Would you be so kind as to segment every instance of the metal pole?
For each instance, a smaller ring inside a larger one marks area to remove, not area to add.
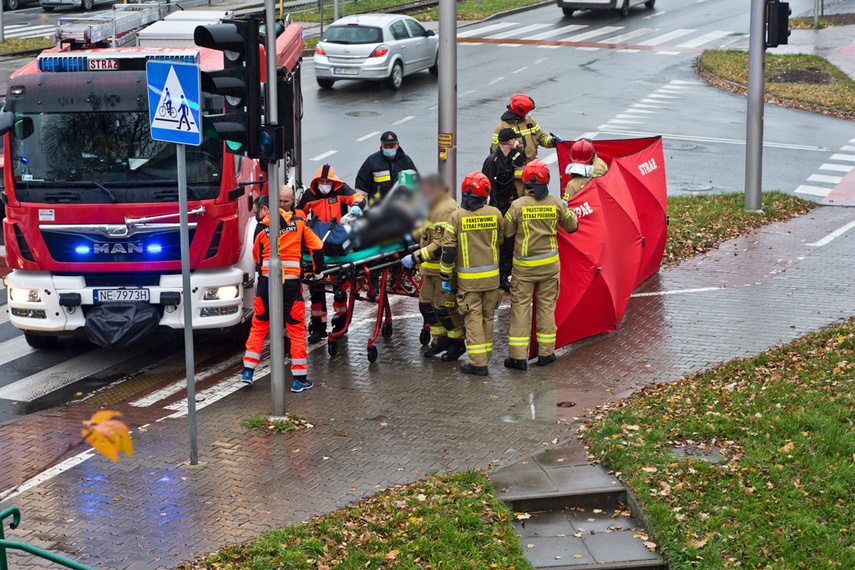
[[[0,0],[0,42],[5,42],[5,31],[4,14],[4,10],[5,0]]]
[[[180,238],[180,251],[182,272],[184,327],[185,358],[190,448],[190,465],[198,465],[198,449],[195,400],[195,373],[193,332],[192,328],[193,316],[189,252],[190,243],[188,223],[188,207],[186,177],[186,162],[185,145],[176,143],[177,169],[179,200]]]
[[[322,38],[324,29],[324,18],[323,14],[324,10],[324,0],[318,0],[319,4],[319,12],[320,32],[319,37]]]
[[[303,112],[303,102],[301,88],[302,79],[301,66],[299,66],[295,73],[292,86],[295,105],[293,126],[294,138],[294,144],[292,160],[294,171],[294,177],[296,182],[302,184],[303,179],[302,164],[302,140],[301,119]],[[295,185],[294,190],[298,190]]]
[[[286,380],[285,376],[284,327],[284,311],[282,262],[279,249],[280,221],[278,193],[279,169],[278,162],[271,162],[268,167],[268,193],[270,208],[269,224],[271,240],[277,246],[270,248],[269,278],[270,322],[271,394],[271,416],[275,418],[284,418],[286,414],[285,401]],[[266,120],[268,124],[278,123],[278,104],[277,81],[275,0],[265,0],[266,56]]]
[[[334,0],[333,3],[334,10],[334,14],[333,21],[337,21],[339,18],[339,0]]]
[[[439,10],[438,103],[438,143],[439,153],[438,172],[454,197],[456,193],[456,187],[457,107],[457,0],[439,0]]]
[[[820,6],[820,0],[814,0],[813,19],[813,25],[814,29],[818,29],[819,20]]]
[[[744,209],[756,211],[761,209],[762,167],[763,126],[765,75],[765,20],[766,0],[752,0],[749,48],[749,70],[748,74],[746,150],[745,186]]]

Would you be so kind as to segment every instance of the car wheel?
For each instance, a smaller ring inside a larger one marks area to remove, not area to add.
[[[629,13],[630,6],[629,4],[629,0],[624,0],[619,12],[621,17],[624,18],[628,17]]]
[[[54,6],[42,6],[42,9],[46,12],[53,12],[55,8]]]
[[[16,10],[19,6],[19,0],[6,0],[5,8],[10,11]]]
[[[83,11],[89,11],[93,9],[94,5],[94,0],[82,0],[82,2],[81,6]]]
[[[37,349],[53,349],[57,347],[58,343],[58,337],[50,335],[38,335],[27,332],[24,333],[26,342],[31,347]]]
[[[438,75],[438,70],[439,72],[438,65],[438,52],[434,63],[429,69],[429,72],[434,75]]]
[[[391,73],[387,81],[389,86],[393,90],[399,90],[402,84],[403,78],[403,68],[401,62],[396,62],[393,66]]]
[[[574,9],[567,7],[562,7],[562,11],[565,17],[571,17],[575,11]]]
[[[653,9],[655,5],[655,0],[647,0],[649,1],[645,2],[645,6],[649,9]]]
[[[325,78],[316,78],[317,83],[321,88],[326,89],[332,89],[334,85],[335,81],[331,79]]]

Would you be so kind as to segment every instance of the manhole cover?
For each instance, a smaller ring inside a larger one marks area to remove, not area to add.
[[[684,142],[666,142],[663,144],[663,148],[669,150],[680,150],[684,151],[697,149],[698,145],[690,143]]]
[[[713,189],[712,185],[695,182],[680,182],[678,183],[667,184],[667,188],[669,192],[702,192],[709,191]]]
[[[682,446],[672,448],[671,452],[674,457],[679,458],[685,458],[695,460],[705,461],[712,464],[716,464],[725,460],[726,456],[723,454],[724,448],[699,444],[689,444]]]
[[[557,407],[568,408],[573,407],[577,404],[575,402],[565,401],[564,401],[556,403]]]
[[[347,116],[354,117],[370,117],[379,116],[380,114],[379,112],[369,111],[354,111],[345,113]]]

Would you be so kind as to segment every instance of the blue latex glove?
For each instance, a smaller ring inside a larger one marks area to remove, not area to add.
[[[556,134],[550,132],[550,136],[552,136],[555,141],[560,142],[564,142],[564,139],[557,135],[554,135]]]
[[[401,262],[404,267],[409,268],[413,266],[415,262],[413,255],[408,255],[402,259]]]
[[[445,294],[452,294],[451,281],[442,281],[441,285],[442,289]]]
[[[360,217],[362,214],[362,210],[360,206],[357,205],[353,205],[350,210],[350,214],[354,216],[355,217]]]

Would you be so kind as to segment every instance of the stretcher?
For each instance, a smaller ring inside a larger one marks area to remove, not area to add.
[[[418,296],[421,285],[421,279],[414,268],[407,269],[401,266],[401,259],[419,248],[413,242],[396,241],[373,246],[341,256],[325,256],[326,269],[321,273],[321,280],[308,280],[312,284],[323,283],[326,292],[332,292],[337,303],[347,300],[345,324],[342,329],[327,335],[327,350],[330,357],[338,353],[338,340],[347,333],[352,321],[356,300],[376,303],[376,318],[374,330],[367,344],[367,360],[372,363],[378,359],[378,348],[374,345],[378,337],[389,338],[393,335],[393,318],[388,295]],[[429,325],[425,322],[419,337],[422,345],[426,345],[430,340]],[[307,271],[311,273],[311,260],[304,256]],[[401,271],[390,271],[395,267],[400,267]]]

